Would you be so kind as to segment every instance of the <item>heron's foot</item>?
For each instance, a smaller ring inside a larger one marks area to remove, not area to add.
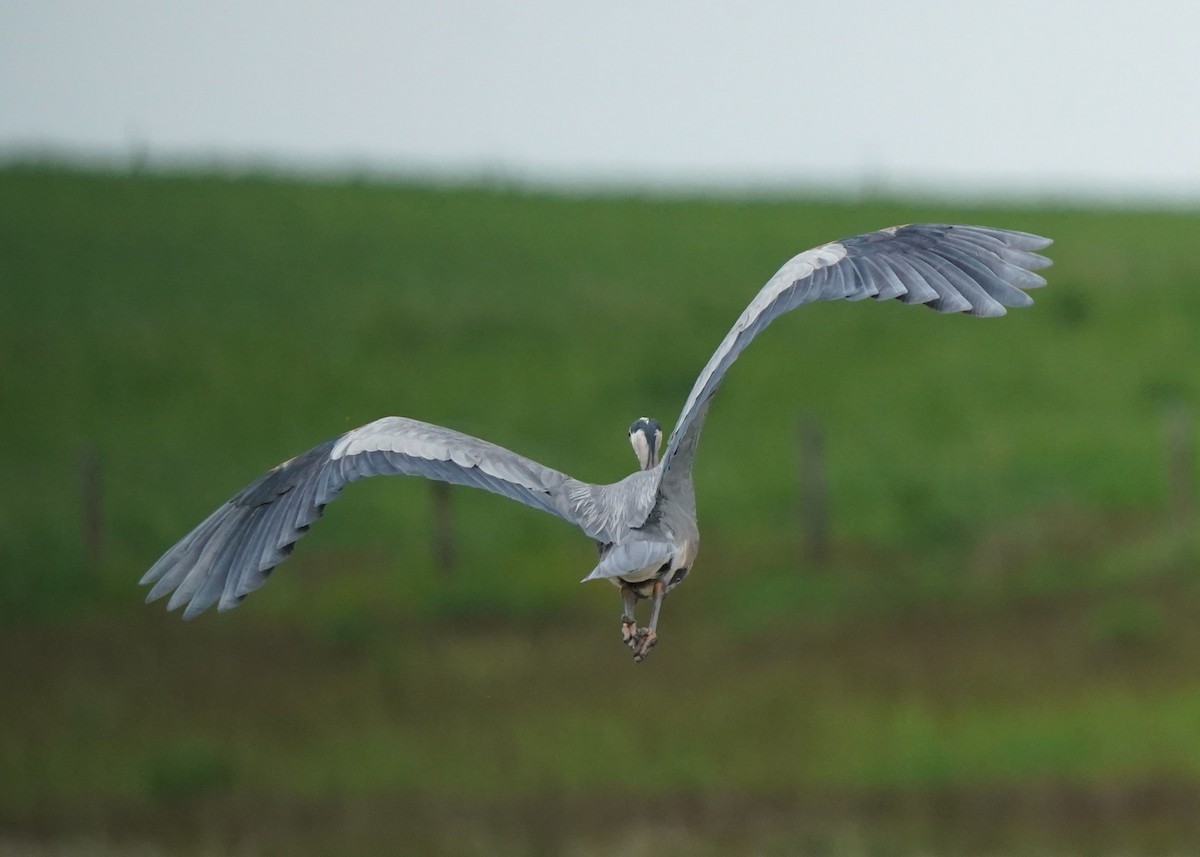
[[[656,631],[652,628],[641,628],[636,631],[634,639],[630,644],[634,652],[634,663],[641,663],[648,655],[650,650],[656,645],[657,639]]]
[[[636,648],[638,637],[638,630],[634,620],[622,620],[621,632],[623,642],[631,648]]]

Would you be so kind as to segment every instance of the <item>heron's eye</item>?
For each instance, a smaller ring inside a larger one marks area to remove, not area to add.
[[[674,586],[682,582],[689,572],[689,568],[681,568],[675,572],[670,581],[669,586]]]

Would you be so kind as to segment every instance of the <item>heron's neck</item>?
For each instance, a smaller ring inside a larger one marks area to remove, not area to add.
[[[630,441],[642,471],[650,470],[657,466],[659,459],[658,450],[652,448],[644,433],[639,432],[631,436]]]

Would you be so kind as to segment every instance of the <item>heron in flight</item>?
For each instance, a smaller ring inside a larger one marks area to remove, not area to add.
[[[941,312],[993,317],[1033,302],[1024,291],[1046,283],[1035,271],[1051,264],[1038,252],[1052,241],[1032,234],[977,226],[917,224],[893,227],[821,245],[791,258],[758,292],[702,369],[664,446],[661,425],[643,416],[628,428],[640,469],[612,484],[589,484],[491,443],[447,428],[402,417],[385,417],[345,433],[280,464],[236,494],[163,555],[142,578],[141,584],[153,584],[147,602],[171,593],[169,610],[185,605],[184,618],[192,618],[216,602],[220,611],[231,609],[262,584],[346,484],[374,475],[411,475],[482,488],[545,511],[576,525],[599,546],[599,561],[584,580],[608,579],[620,589],[623,605],[620,634],[639,663],[656,643],[659,618],[665,595],[684,580],[696,559],[699,543],[692,471],[698,441],[710,402],[729,368],[753,338],[782,313],[813,301],[871,298],[921,304]],[[641,598],[651,600],[648,625],[637,627],[634,607]]]

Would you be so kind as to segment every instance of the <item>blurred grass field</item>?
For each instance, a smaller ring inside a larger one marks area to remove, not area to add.
[[[798,843],[830,853],[952,851],[1040,843],[1053,849],[1197,845],[1200,773],[1199,545],[1193,520],[1171,514],[1165,432],[1200,394],[1200,215],[1187,212],[968,207],[908,202],[556,196],[504,188],[295,181],[263,176],[121,175],[19,164],[0,170],[0,482],[0,770],[0,849],[141,847],[153,853],[323,853],[335,841],[369,854],[403,830],[423,853],[796,853]],[[234,613],[186,624],[141,605],[136,579],[165,548],[256,474],[330,436],[385,414],[401,414],[470,431],[590,481],[614,481],[634,467],[624,428],[641,414],[672,422],[702,364],[759,286],[792,254],[827,240],[900,222],[976,222],[1051,235],[1054,264],[1034,307],[995,321],[945,316],[900,304],[814,305],[778,320],[735,365],[713,408],[696,469],[703,544],[696,573],[665,607],[660,648],[636,670],[617,641],[618,599],[610,587],[574,583],[591,567],[594,547],[561,522],[484,493],[455,490],[458,566],[447,576],[431,563],[428,487],[417,480],[376,480],[350,487],[270,584]],[[805,563],[799,538],[796,439],[800,420],[816,420],[826,433],[833,547],[824,564]],[[94,454],[102,486],[103,544],[89,553],[81,534],[81,461]]]

